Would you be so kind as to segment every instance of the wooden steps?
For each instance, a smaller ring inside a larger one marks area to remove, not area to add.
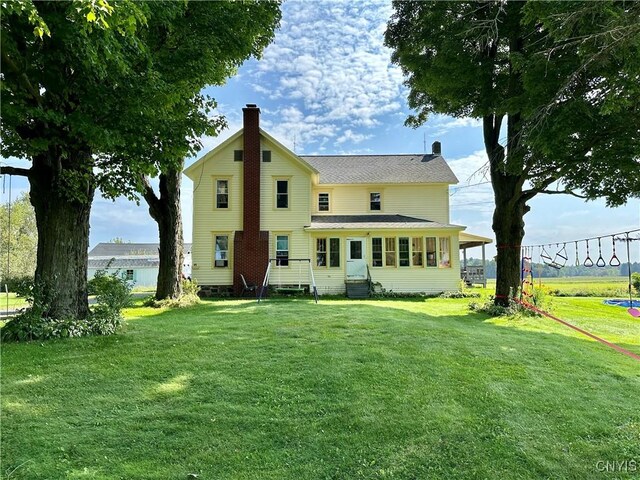
[[[369,280],[351,280],[345,282],[346,288],[346,294],[348,298],[355,299],[364,299],[369,298]]]

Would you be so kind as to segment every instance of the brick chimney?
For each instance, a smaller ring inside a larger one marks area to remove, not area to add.
[[[237,296],[242,292],[243,284],[240,275],[244,276],[247,282],[258,285],[262,283],[269,257],[269,232],[260,230],[261,204],[260,186],[261,182],[261,149],[259,120],[260,110],[255,104],[247,104],[243,111],[243,193],[242,197],[243,231],[235,231],[234,242],[234,292]]]
[[[437,156],[441,156],[441,142],[437,141],[434,141],[432,145],[432,155]]]
[[[260,159],[260,142],[259,121],[260,109],[254,104],[247,104],[243,111],[243,146],[244,150],[243,157],[243,229],[246,238],[250,237],[257,237],[260,230],[260,170],[261,166]]]

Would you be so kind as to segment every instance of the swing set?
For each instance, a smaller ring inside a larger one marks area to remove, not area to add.
[[[260,303],[269,286],[270,278],[272,274],[272,266],[275,265],[277,280],[277,285],[274,290],[278,293],[287,294],[301,294],[305,292],[306,288],[302,283],[303,265],[307,262],[310,283],[309,287],[310,291],[313,295],[316,305],[318,302],[318,294],[312,266],[311,259],[294,259],[270,258],[266,270],[263,282],[256,302]],[[292,262],[298,262],[298,285],[282,284],[282,268],[287,266]]]
[[[640,236],[633,237],[629,234],[640,232],[640,229],[624,232],[573,241],[575,253],[575,266],[595,267],[604,267],[608,265],[614,267],[620,266],[621,262],[616,253],[616,242],[626,242],[629,306],[628,313],[634,317],[640,317],[640,310],[633,305],[640,306],[640,301],[633,299],[632,288],[630,244],[634,241],[640,241]],[[533,290],[534,282],[533,278],[532,259],[535,247],[539,249],[540,263],[559,270],[567,265],[569,255],[567,251],[567,244],[572,242],[555,243],[556,252],[554,256],[549,253],[552,249],[554,244],[523,246],[521,257],[521,283],[520,302],[528,302],[533,299]],[[608,263],[603,255],[602,239],[611,238],[611,256]],[[594,263],[591,257],[590,242],[596,240],[598,244],[598,256]],[[580,262],[579,246],[581,242],[585,242],[586,254],[584,261]]]

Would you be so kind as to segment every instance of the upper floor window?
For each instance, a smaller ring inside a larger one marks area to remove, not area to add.
[[[216,208],[224,209],[229,208],[229,180],[216,180]]]
[[[276,180],[276,208],[289,208],[289,180]]]
[[[373,211],[380,211],[381,209],[381,193],[379,192],[371,192],[370,195],[370,210]]]
[[[214,267],[223,268],[228,267],[229,255],[229,248],[228,235],[216,235],[215,238],[214,263]]]
[[[330,209],[329,197],[329,193],[319,193],[318,196],[318,211],[323,212],[328,212]]]

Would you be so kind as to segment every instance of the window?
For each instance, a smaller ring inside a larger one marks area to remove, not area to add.
[[[436,237],[426,237],[426,267],[437,267],[436,244]]]
[[[329,193],[319,193],[318,196],[318,211],[328,211],[330,210],[329,205]]]
[[[288,266],[289,256],[289,239],[288,235],[276,235],[276,266]]]
[[[330,238],[330,260],[329,267],[340,267],[340,238]]]
[[[396,239],[392,237],[393,238],[385,238],[385,266],[396,266]]]
[[[271,151],[267,150],[263,150],[262,153],[262,161],[266,163],[271,162]]]
[[[451,267],[450,258],[450,239],[447,237],[439,237],[440,253],[440,257],[439,268],[447,268]]]
[[[214,267],[219,268],[224,268],[228,267],[229,250],[228,239],[229,239],[228,235],[216,235],[215,238],[214,265]]]
[[[397,240],[399,240],[399,266],[402,267],[409,266],[410,264],[409,237],[401,237]]]
[[[382,242],[382,238],[372,238],[372,267],[383,267],[383,257]]]
[[[134,270],[126,270],[125,280],[129,281],[133,281],[134,279]]]
[[[225,209],[229,208],[229,180],[216,180],[216,208]]]
[[[380,211],[381,209],[381,193],[377,192],[371,192],[370,195],[370,210],[373,211]]]
[[[327,243],[326,238],[318,238],[316,241],[316,265],[319,267],[323,267],[327,265]]]
[[[276,180],[276,207],[279,208],[285,208],[285,209],[289,207],[288,196],[288,184],[289,184],[288,180]]]
[[[423,266],[423,241],[422,237],[413,237],[412,240],[412,266]]]
[[[234,161],[243,161],[243,150],[234,150]]]

